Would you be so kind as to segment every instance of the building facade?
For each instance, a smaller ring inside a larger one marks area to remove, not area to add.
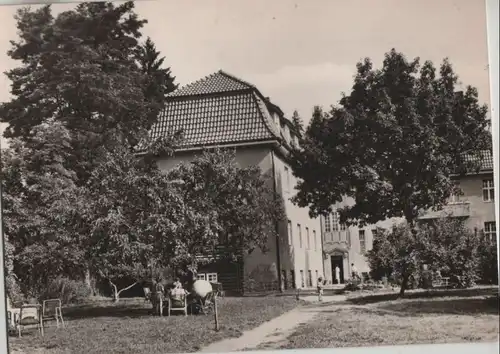
[[[251,166],[258,166],[284,201],[287,220],[278,226],[280,236],[278,240],[269,240],[267,252],[255,251],[245,257],[241,264],[229,263],[214,263],[199,270],[198,276],[207,280],[221,282],[224,288],[229,291],[246,292],[275,289],[278,285],[287,288],[316,286],[316,281],[323,273],[321,231],[319,218],[309,218],[309,209],[296,207],[290,200],[293,195],[296,181],[286,160],[291,147],[299,143],[292,124],[284,115],[280,108],[274,104],[254,86],[227,73],[220,71],[168,94],[166,105],[158,120],[152,128],[151,135],[155,138],[182,131],[183,139],[172,157],[160,157],[157,162],[160,170],[169,171],[181,162],[188,162],[207,148],[234,148],[236,152],[236,163],[242,167]]]
[[[353,263],[358,272],[368,274],[370,270],[366,257],[366,252],[372,248],[374,236],[378,228],[387,229],[405,220],[401,218],[396,218],[384,220],[374,225],[368,225],[362,228],[356,227],[346,227],[339,222],[339,216],[335,209],[353,202],[347,199],[334,207],[331,214],[321,217],[321,226],[323,238],[324,262],[325,277],[334,284],[343,283],[351,277]],[[438,211],[422,211],[419,220],[430,220],[443,217],[451,217],[462,218],[470,229],[477,231],[482,230],[492,242],[496,242],[497,235],[495,222],[493,172],[493,160],[491,152],[485,151],[482,158],[481,167],[478,172],[470,173],[456,180],[461,190],[460,194],[452,195],[448,204]],[[336,266],[340,269],[339,279],[337,279],[335,270]]]

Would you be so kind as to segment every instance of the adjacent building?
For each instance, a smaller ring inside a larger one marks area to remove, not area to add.
[[[284,199],[287,218],[286,222],[278,226],[280,237],[276,240],[269,240],[269,251],[265,253],[256,250],[245,258],[240,264],[220,261],[200,269],[198,276],[207,280],[221,282],[226,291],[246,292],[275,289],[282,284],[286,288],[302,287],[307,288],[316,286],[316,280],[323,275],[322,245],[320,219],[309,218],[309,209],[296,207],[290,200],[293,195],[296,182],[286,158],[291,147],[299,143],[293,126],[278,106],[274,104],[253,85],[222,71],[219,71],[173,92],[168,95],[165,108],[151,131],[153,137],[164,136],[182,130],[184,138],[181,144],[177,146],[174,157],[159,158],[158,163],[161,170],[168,171],[181,162],[188,162],[206,148],[234,148],[236,152],[236,162],[243,167],[252,165],[259,166],[264,176],[269,176],[273,187]]]
[[[369,225],[363,228],[353,227],[347,227],[339,222],[339,216],[335,209],[332,213],[321,218],[321,225],[323,238],[324,262],[324,270],[326,279],[336,285],[337,281],[335,268],[339,266],[340,272],[338,282],[343,283],[350,278],[353,263],[359,273],[369,273],[370,269],[365,256],[367,251],[371,249],[377,228],[388,228],[396,223],[403,222],[403,218],[395,218],[382,221],[374,225]],[[480,171],[470,173],[456,179],[462,193],[451,196],[448,204],[440,211],[423,211],[419,220],[429,220],[444,217],[451,217],[462,218],[471,229],[477,231],[482,230],[492,242],[496,242],[496,226],[495,222],[493,172],[493,158],[491,151],[483,151]],[[337,208],[353,201],[346,200],[337,206]]]

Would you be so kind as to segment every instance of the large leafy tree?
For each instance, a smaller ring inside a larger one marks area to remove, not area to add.
[[[276,225],[284,219],[284,209],[282,201],[273,191],[268,179],[264,176],[259,168],[254,166],[242,168],[236,163],[234,150],[211,150],[203,153],[190,162],[181,164],[176,168],[168,173],[169,180],[183,180],[182,184],[176,185],[184,196],[184,200],[190,211],[195,209],[201,216],[209,212],[214,213],[213,226],[213,232],[194,233],[184,232],[180,240],[184,245],[177,254],[178,264],[195,268],[201,263],[213,261],[215,256],[237,260],[249,253],[258,249],[265,251],[271,239],[275,240],[278,235]]]
[[[17,274],[25,294],[35,296],[39,294],[45,284],[58,275],[74,275],[82,274],[82,253],[78,247],[78,241],[68,226],[72,223],[79,203],[75,173],[67,169],[66,160],[70,147],[68,131],[59,123],[53,122],[49,124],[42,124],[33,128],[33,136],[25,142],[15,139],[10,144],[11,148],[2,152],[2,196],[4,231],[13,247],[13,270]]]
[[[339,210],[341,221],[349,223],[370,224],[393,217],[404,217],[412,230],[421,211],[431,208],[438,209],[446,203],[451,193],[455,191],[454,176],[479,168],[482,150],[491,148],[491,136],[488,131],[487,107],[479,104],[477,90],[469,85],[461,92],[457,86],[458,78],[448,60],[444,60],[438,70],[430,61],[421,64],[418,58],[410,61],[401,53],[393,50],[385,55],[382,68],[374,69],[371,60],[367,59],[357,64],[357,71],[351,93],[343,96],[338,105],[326,113],[316,108],[300,149],[293,154],[291,161],[295,175],[300,178],[295,202],[302,206],[309,206],[313,216],[331,211],[331,206],[350,197],[355,202]]]
[[[120,293],[133,286],[151,275],[152,268],[168,265],[177,252],[176,236],[185,226],[185,204],[182,197],[163,173],[159,170],[151,157],[139,158],[126,148],[116,149],[106,155],[106,159],[93,172],[85,191],[86,204],[82,213],[90,226],[87,237],[82,245],[87,259],[93,273],[108,281],[113,291],[114,299],[118,301]],[[128,279],[131,283],[120,289],[120,283]]]
[[[124,150],[132,150],[146,133],[162,106],[165,94],[174,89],[175,85],[169,69],[162,68],[163,61],[151,40],[140,44],[141,30],[145,22],[135,14],[133,1],[116,5],[110,2],[82,3],[74,9],[53,17],[50,5],[34,10],[25,7],[17,12],[18,39],[11,41],[12,47],[8,55],[20,64],[6,73],[12,84],[10,101],[0,105],[0,120],[9,123],[4,136],[14,139],[11,150],[5,153],[5,167],[1,181],[5,184],[6,230],[15,248],[14,271],[44,283],[50,274],[78,275],[75,267],[87,269],[94,263],[82,245],[88,245],[88,236],[97,221],[81,213],[93,204],[88,203],[89,188],[95,188],[94,175],[105,168],[108,157]],[[160,151],[163,142],[153,142],[148,147]],[[115,194],[109,190],[110,200]],[[142,61],[140,53],[146,53]]]
[[[64,123],[71,135],[73,154],[69,158],[80,185],[85,183],[96,163],[98,154],[105,154],[104,150],[122,144],[133,146],[141,139],[154,121],[163,101],[163,94],[175,87],[168,69],[160,69],[164,61],[151,57],[151,51],[146,53],[152,65],[139,60],[141,29],[146,21],[138,18],[134,11],[133,1],[115,5],[109,2],[80,3],[74,10],[63,12],[54,18],[49,5],[33,11],[28,8],[19,10],[16,17],[19,36],[18,41],[12,41],[12,49],[7,53],[11,58],[19,62],[19,66],[7,72],[7,76],[12,82],[12,100],[0,106],[1,121],[9,123],[5,133],[6,138],[18,137],[24,140],[33,135],[32,128],[50,120]],[[155,48],[150,40],[147,49]]]

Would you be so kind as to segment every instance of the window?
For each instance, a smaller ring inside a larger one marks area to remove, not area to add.
[[[292,270],[291,269],[290,274],[292,288],[296,288],[296,285],[295,272],[296,271]]]
[[[301,248],[303,247],[302,238],[301,225],[299,224],[297,224],[297,227],[299,239],[299,247]]]
[[[372,229],[372,232],[371,230],[373,238],[375,238],[377,235],[377,229]]]
[[[363,230],[359,230],[359,235],[360,249],[360,253],[363,254],[366,252],[366,248],[365,231]]]
[[[198,273],[197,275],[197,279],[200,280],[206,280],[206,274],[204,273]]]
[[[308,270],[308,286],[311,287],[313,286],[312,277],[312,271],[310,270]]]
[[[486,202],[490,202],[494,201],[494,190],[493,179],[485,179],[487,180],[483,180],[483,200]]]
[[[341,223],[340,226],[340,230],[342,231],[346,231],[346,224]]]
[[[288,241],[290,246],[294,245],[293,244],[293,236],[292,223],[289,219],[288,222],[288,226],[287,224],[288,234]]]
[[[307,227],[305,228],[306,232],[306,235],[307,249],[311,249],[310,240],[309,228]]]
[[[329,233],[330,231],[331,233],[331,221],[330,214],[329,214],[324,217],[325,221],[325,232]]]
[[[332,213],[332,230],[335,231],[339,231],[339,216],[337,212],[333,212],[335,213]]]
[[[285,189],[284,187],[285,192],[289,192],[290,190],[290,177],[289,168],[285,166],[284,168],[285,180]]]
[[[313,230],[313,236],[314,246],[314,250],[317,250],[317,239],[316,230]]]
[[[496,223],[494,222],[485,222],[484,225],[484,233],[486,237],[487,238],[492,242],[496,242]]]
[[[218,278],[217,273],[207,273],[206,278],[206,280],[212,283],[216,283],[218,282]]]
[[[301,282],[301,287],[304,288],[305,286],[304,271],[302,270],[300,270]]]

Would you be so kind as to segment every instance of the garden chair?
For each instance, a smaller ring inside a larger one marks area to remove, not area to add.
[[[43,330],[43,325],[41,313],[40,306],[39,304],[25,304],[21,306],[21,307],[18,319],[16,323],[17,328],[19,337],[23,336],[22,335],[22,331],[25,327],[32,326],[36,326],[42,337],[44,333]]]
[[[224,297],[225,293],[222,286],[222,283],[218,282],[220,283],[211,283],[213,290],[218,297]]]
[[[41,319],[43,327],[43,321],[56,320],[56,327],[59,328],[59,322],[61,322],[62,327],[66,327],[64,321],[62,314],[62,305],[60,299],[49,299],[43,301],[42,310],[42,317]]]
[[[151,300],[151,291],[149,287],[145,287],[143,288],[144,294],[144,298],[145,302],[150,302]]]
[[[168,301],[168,316],[170,316],[172,311],[183,312],[186,317],[188,313],[187,304],[187,294],[184,294],[184,295],[180,297],[180,300],[176,299],[172,299],[172,298],[169,293],[169,296],[167,297]]]

